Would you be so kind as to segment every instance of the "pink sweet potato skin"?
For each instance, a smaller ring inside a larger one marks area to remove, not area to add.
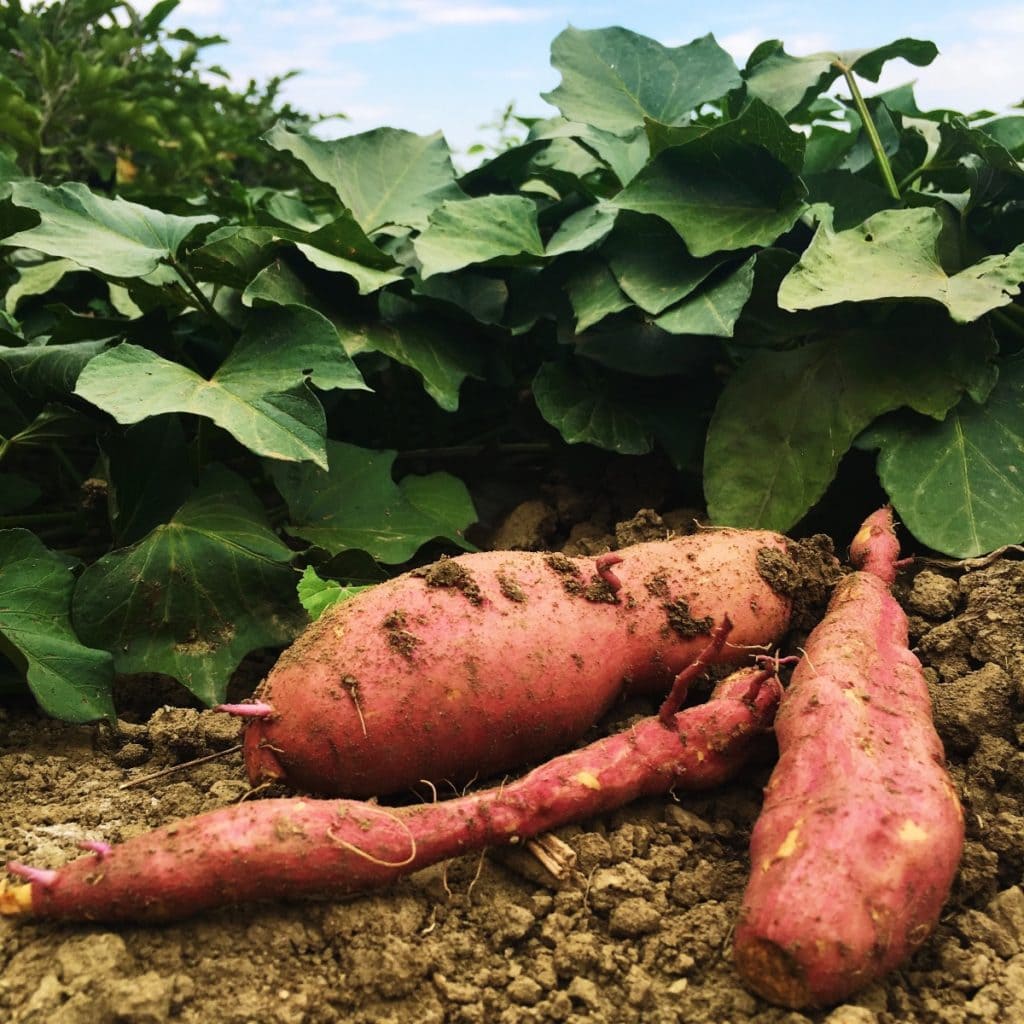
[[[919,661],[907,648],[907,619],[887,588],[897,550],[887,509],[867,522],[851,552],[856,563],[880,570],[854,572],[838,585],[823,622],[812,632],[775,721],[780,758],[767,787],[764,806],[751,838],[751,875],[735,933],[734,953],[737,970],[753,990],[775,1003],[797,1009],[835,1004],[902,963],[934,928],[956,872],[963,845],[963,817],[958,798],[945,769],[943,748],[932,723],[930,699]]]
[[[490,845],[505,844],[622,806],[642,796],[714,786],[739,771],[759,736],[770,727],[782,688],[770,672],[744,668],[721,682],[708,702],[678,713],[667,729],[657,717],[548,762],[517,781],[452,800],[397,809],[351,800],[267,799],[226,807],[135,837],[122,844],[74,860],[42,880],[11,888],[0,880],[0,913],[83,921],[157,922],[182,918],[207,909],[246,901],[344,895],[382,886],[421,867]],[[14,873],[28,873],[18,865],[8,865]]]
[[[737,663],[750,655],[746,645],[770,645],[786,631],[792,602],[761,577],[759,552],[786,556],[787,540],[771,532],[718,530],[623,549],[614,572],[623,585],[617,592],[596,574],[594,560],[523,552],[486,552],[456,557],[381,585],[327,611],[282,656],[255,696],[273,707],[274,715],[248,724],[244,739],[249,780],[280,779],[301,790],[335,796],[363,797],[400,791],[424,779],[462,783],[543,759],[575,742],[625,691],[667,692],[673,677],[705,647],[711,627],[728,613],[734,626],[717,661]]]

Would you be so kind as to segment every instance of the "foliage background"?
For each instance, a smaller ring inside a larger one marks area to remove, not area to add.
[[[876,453],[878,478],[918,543],[953,556],[971,556],[1022,539],[1024,192],[1024,116],[919,110],[909,86],[863,100],[859,87],[897,56],[922,66],[936,57],[931,43],[907,38],[873,50],[791,57],[777,40],[759,45],[741,70],[710,35],[672,49],[622,28],[563,31],[551,45],[561,84],[547,96],[560,116],[523,123],[526,139],[510,145],[505,129],[494,157],[460,175],[443,137],[382,128],[326,143],[311,132],[316,121],[278,102],[279,81],[233,93],[201,59],[212,40],[162,28],[175,0],[143,16],[109,0],[68,0],[28,12],[15,2],[0,12],[0,233],[4,306],[0,319],[0,641],[15,686],[27,685],[47,712],[78,721],[113,715],[113,673],[167,672],[207,704],[222,700],[230,674],[249,650],[286,643],[305,619],[295,589],[302,568],[354,584],[369,583],[434,550],[467,548],[479,496],[456,471],[468,451],[511,474],[526,453],[541,469],[584,449],[613,459],[656,458],[671,464],[681,494],[705,502],[715,522],[792,530],[820,503],[853,448]]]

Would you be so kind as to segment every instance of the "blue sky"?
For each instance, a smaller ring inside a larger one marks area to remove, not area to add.
[[[752,47],[766,38],[781,38],[792,54],[871,47],[905,36],[932,39],[941,53],[931,68],[917,69],[898,61],[888,65],[883,87],[917,79],[918,102],[923,108],[949,106],[957,109],[1004,108],[1024,98],[1024,3],[996,3],[968,10],[966,3],[943,0],[858,0],[857,4],[793,3],[782,0],[714,0],[702,3],[635,0],[626,3],[574,0],[338,0],[184,0],[168,23],[227,37],[230,43],[207,50],[208,59],[225,67],[240,83],[297,68],[304,73],[286,86],[286,99],[313,113],[346,112],[349,120],[336,122],[326,134],[343,135],[388,125],[425,133],[441,129],[458,153],[487,134],[481,130],[512,99],[522,114],[547,116],[556,112],[538,97],[558,83],[559,76],[549,63],[550,40],[569,24],[588,29],[618,24],[671,45],[680,45],[711,31],[741,66]]]

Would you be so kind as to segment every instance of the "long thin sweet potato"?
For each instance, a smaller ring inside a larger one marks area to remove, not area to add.
[[[901,964],[933,930],[956,871],[963,845],[963,815],[945,766],[942,744],[933,726],[928,688],[918,660],[908,649],[907,619],[889,591],[899,551],[889,509],[882,509],[867,520],[851,547],[851,558],[861,568],[838,584],[825,618],[812,632],[775,721],[780,758],[767,787],[764,806],[751,837],[751,874],[735,934],[735,966],[751,988],[767,999],[792,1008],[819,1007],[838,1002]]]
[[[625,692],[667,692],[674,676],[706,646],[712,624],[730,616],[734,630],[712,660],[735,664],[778,640],[788,627],[798,573],[786,537],[763,531],[716,530],[673,540],[640,544],[596,560],[523,552],[485,552],[453,558],[391,580],[329,610],[284,653],[256,694],[258,717],[249,723],[243,739],[250,782],[278,779],[305,791],[340,796],[370,796],[400,791],[423,780],[463,782],[535,762],[569,747]]]
[[[553,827],[614,809],[642,796],[715,785],[740,769],[755,737],[769,727],[782,689],[771,671],[744,668],[721,682],[708,702],[678,713],[668,729],[657,716],[547,763],[516,782],[449,801],[396,809],[350,800],[269,799],[229,806],[133,838],[118,846],[89,843],[90,853],[53,872],[8,863],[8,870],[29,880],[25,885],[0,882],[0,912],[70,920],[163,921],[184,917],[209,908],[246,901],[346,894],[384,885],[404,874],[463,853],[536,835]]]

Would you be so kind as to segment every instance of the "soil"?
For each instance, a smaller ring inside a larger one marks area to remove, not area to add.
[[[916,565],[905,573],[898,591],[911,617],[912,639],[930,677],[937,723],[966,812],[968,841],[954,891],[936,932],[905,967],[832,1011],[804,1014],[775,1008],[744,990],[733,970],[729,942],[748,868],[747,843],[771,760],[756,765],[736,783],[704,795],[642,801],[615,814],[557,832],[576,851],[578,874],[560,889],[526,856],[494,851],[423,871],[383,892],[343,901],[232,908],[164,927],[62,926],[0,918],[0,1019],[16,1024],[144,1024],[163,1022],[238,1024],[406,1024],[526,1024],[532,1022],[775,1024],[947,1024],[1024,1021],[1024,563],[1005,558],[975,569]],[[120,734],[46,720],[25,707],[0,708],[0,854],[38,866],[57,867],[84,840],[119,841],[163,823],[241,799],[248,793],[238,752],[128,789],[121,784],[237,743],[237,728],[226,716],[184,707],[138,705],[126,708]],[[541,545],[524,524],[551,541],[551,517],[535,506],[507,529],[517,546]],[[593,553],[616,541],[597,530],[577,528],[564,551]],[[653,709],[635,702],[616,711],[618,721]],[[632,541],[643,521],[617,531]],[[662,519],[648,517],[647,528],[664,531]]]

